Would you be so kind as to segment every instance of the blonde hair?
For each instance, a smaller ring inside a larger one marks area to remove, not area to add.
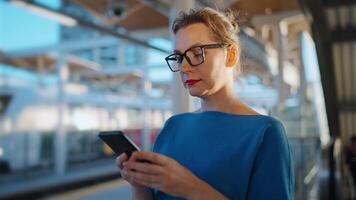
[[[184,12],[180,12],[178,16],[174,21],[172,27],[172,32],[176,35],[179,30],[184,28],[190,25],[198,23],[202,23],[206,25],[210,31],[211,38],[217,42],[227,44],[234,45],[237,50],[238,59],[241,53],[240,42],[238,35],[239,31],[239,27],[235,16],[231,10],[225,13],[220,12],[211,8],[202,8],[204,9],[197,10],[191,9],[188,13]],[[238,61],[239,64],[239,58]]]

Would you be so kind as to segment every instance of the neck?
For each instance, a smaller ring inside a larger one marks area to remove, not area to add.
[[[239,103],[238,97],[235,94],[234,90],[232,86],[225,86],[215,93],[211,95],[205,97],[201,97],[201,111],[214,111],[227,112],[227,113],[232,111]]]

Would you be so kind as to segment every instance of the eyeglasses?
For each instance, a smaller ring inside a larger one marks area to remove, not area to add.
[[[221,48],[225,48],[231,45],[227,44],[207,44],[205,45],[199,45],[191,47],[184,52],[183,54],[175,53],[172,54],[166,57],[165,59],[168,65],[172,72],[176,72],[180,71],[181,65],[183,61],[184,57],[186,59],[188,63],[192,66],[197,66],[201,64],[205,61],[205,55],[204,50],[206,49]]]

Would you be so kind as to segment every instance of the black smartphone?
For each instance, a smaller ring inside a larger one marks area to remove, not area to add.
[[[135,151],[140,151],[140,148],[127,136],[121,131],[101,131],[103,132],[99,132],[98,137],[106,143],[117,155],[121,155],[122,153],[126,153],[130,159],[131,154]]]

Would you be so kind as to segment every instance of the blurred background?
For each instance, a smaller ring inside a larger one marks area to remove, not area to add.
[[[242,49],[241,62],[242,72],[236,78],[236,94],[246,103],[261,113],[277,117],[283,121],[294,152],[296,180],[296,199],[356,199],[352,174],[345,151],[351,144],[351,136],[356,133],[356,26],[356,2],[352,0],[179,0],[0,0],[0,199],[131,199],[130,186],[120,178],[119,171],[115,164],[115,155],[96,137],[100,130],[124,130],[143,150],[150,150],[158,133],[167,119],[176,113],[192,111],[200,107],[199,99],[190,97],[181,84],[179,76],[171,72],[164,59],[174,49],[170,26],[179,11],[187,11],[192,8],[210,7],[225,10],[229,9],[238,14]]]

